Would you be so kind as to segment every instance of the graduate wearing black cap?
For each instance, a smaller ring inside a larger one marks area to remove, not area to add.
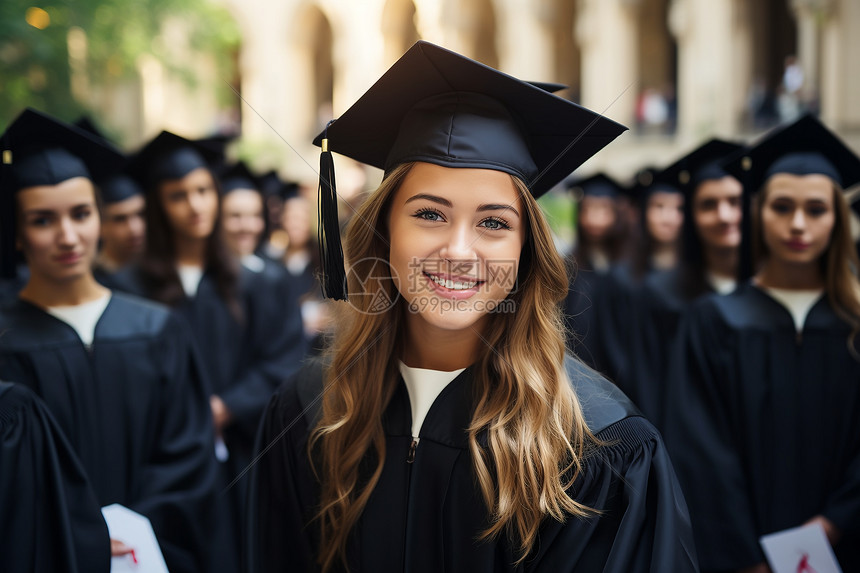
[[[646,203],[655,192],[670,198],[684,197],[680,203],[682,208],[678,264],[672,268],[661,268],[642,259],[631,267],[644,267],[647,272],[633,288],[628,289],[629,297],[620,297],[600,319],[621,340],[609,349],[624,348],[624,354],[612,360],[612,378],[632,399],[652,422],[661,428],[665,383],[669,368],[672,346],[680,317],[692,300],[705,293],[716,291],[720,284],[713,280],[712,261],[719,256],[736,262],[740,239],[740,201],[741,187],[738,181],[716,166],[717,162],[742,147],[732,143],[714,139],[704,143],[663,169],[652,173],[650,183],[638,187],[636,191]],[[728,281],[734,286],[731,275],[736,268],[733,264]]]
[[[269,406],[258,440],[261,456],[253,468],[250,522],[252,571],[302,570],[401,571],[693,571],[695,558],[684,505],[658,433],[612,385],[565,352],[559,304],[567,291],[566,271],[535,199],[625,130],[620,125],[505,74],[426,42],[418,42],[352,107],[323,134],[322,220],[326,293],[343,300],[329,358],[311,362],[281,388]],[[339,241],[330,151],[343,153],[387,171],[382,183],[353,216],[346,234],[347,283],[336,281]]]
[[[54,418],[42,400],[25,386],[0,381],[0,474],[0,551],[3,571],[9,573],[51,573],[62,571],[76,573],[109,571],[111,553],[107,527],[84,470]]]
[[[110,276],[122,268],[134,262],[141,256],[145,245],[146,231],[144,215],[145,209],[145,201],[143,190],[137,182],[127,175],[120,173],[97,183],[101,194],[101,248],[95,263],[94,272],[98,281],[110,287]]]
[[[571,263],[571,278],[568,294],[564,303],[564,313],[567,330],[568,348],[589,366],[605,373],[607,367],[601,342],[602,334],[597,332],[599,328],[596,318],[596,299],[602,291],[613,267],[620,259],[623,252],[626,227],[618,202],[624,191],[623,186],[610,176],[601,172],[584,179],[572,180],[568,188],[578,202],[576,213],[576,244]]]
[[[210,161],[217,160],[219,153],[164,130],[136,154],[127,170],[145,184],[148,243],[139,264],[115,275],[117,286],[168,305],[188,321],[202,358],[203,371],[210,383],[210,400],[220,463],[220,487],[226,488],[250,462],[255,434],[263,408],[279,383],[297,370],[305,351],[300,314],[288,293],[270,281],[268,275],[247,269],[230,253],[222,234],[220,184],[210,168]],[[239,480],[221,500],[218,536],[214,540],[212,552],[220,569],[238,570],[241,551],[241,520],[245,481]]]
[[[848,226],[848,209],[841,189],[860,181],[860,159],[815,118],[808,116],[772,133],[725,164],[725,169],[744,182],[744,195],[755,196],[750,218],[756,255],[745,272],[756,271],[751,281],[746,277],[732,295],[704,297],[686,314],[679,331],[677,360],[667,393],[666,436],[688,499],[703,571],[767,570],[758,537],[814,521],[821,524],[845,572],[860,570],[860,365],[856,336],[860,325],[860,287],[854,274],[858,266]]]
[[[80,459],[101,506],[120,503],[150,518],[170,571],[198,571],[207,566],[206,553],[216,472],[207,393],[187,326],[165,308],[106,289],[95,281],[91,268],[100,231],[93,180],[105,178],[121,166],[123,157],[104,141],[33,110],[25,110],[2,135],[3,164],[0,173],[0,213],[4,213],[3,262],[14,260],[17,249],[24,253],[30,268],[30,279],[14,303],[0,311],[0,378],[26,384],[45,401]]]

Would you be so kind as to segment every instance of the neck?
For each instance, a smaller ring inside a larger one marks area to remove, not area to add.
[[[97,265],[108,271],[113,272],[121,268],[131,261],[126,258],[124,258],[117,253],[105,247],[99,254],[96,259]]]
[[[484,343],[477,333],[481,330],[478,324],[460,331],[454,332],[427,326],[426,323],[416,324],[420,319],[411,321],[407,319],[407,336],[402,359],[407,366],[418,368],[445,371],[453,371],[468,367],[476,361],[479,349]]]
[[[824,278],[818,261],[802,264],[792,264],[770,258],[755,277],[755,282],[761,286],[766,287],[791,290],[815,290],[824,288]]]
[[[195,238],[177,237],[175,241],[176,255],[176,264],[192,266],[205,267],[207,240],[206,238]]]
[[[673,268],[677,265],[677,261],[678,257],[677,252],[677,247],[675,243],[657,243],[654,248],[651,258],[652,264],[656,269],[665,270]]]
[[[41,307],[64,306],[74,306],[95,300],[109,294],[109,290],[98,283],[90,273],[77,278],[59,283],[51,280],[36,273],[31,273],[30,279],[24,288],[19,292],[19,297]]]
[[[733,278],[737,276],[739,250],[733,247],[729,248],[720,248],[706,247],[704,250],[705,269],[718,277]]]

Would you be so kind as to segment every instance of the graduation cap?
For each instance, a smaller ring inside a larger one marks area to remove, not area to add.
[[[700,184],[710,180],[716,180],[732,175],[722,167],[721,162],[727,157],[743,149],[742,145],[714,138],[707,141],[678,159],[667,167],[653,174],[653,181],[648,190],[649,194],[657,191],[681,193],[685,195],[688,203],[692,200],[692,196]]]
[[[136,180],[127,174],[120,173],[97,182],[103,203],[107,205],[118,203],[138,195],[144,195],[144,190]]]
[[[580,179],[572,179],[566,185],[568,190],[572,192],[579,199],[587,196],[616,198],[625,193],[624,186],[619,183],[614,179],[603,172],[599,172],[591,176]]]
[[[200,168],[212,169],[213,164],[218,161],[218,152],[212,149],[167,131],[163,131],[143,147],[133,156],[127,169],[128,173],[148,187],[166,180],[181,179],[194,170]]]
[[[552,82],[533,81],[529,81],[528,83],[545,91],[551,93],[556,93],[563,90],[568,89],[569,86],[560,83]]]
[[[210,161],[213,167],[217,170],[225,167],[227,162],[227,146],[238,138],[238,134],[225,134],[217,133],[206,137],[198,139],[192,141],[195,145],[215,155]]]
[[[346,299],[336,203],[334,176],[330,152],[334,151],[388,172],[405,162],[420,161],[455,168],[483,168],[506,172],[523,180],[536,198],[543,194],[625,130],[624,126],[528,83],[433,44],[419,41],[402,56],[357,102],[315,139],[314,143],[323,149],[321,160],[320,241],[325,278],[323,291],[329,298]]]
[[[743,244],[741,254],[740,277],[743,281],[752,274],[751,238],[750,205],[751,196],[763,187],[769,178],[776,174],[805,175],[818,174],[827,176],[843,189],[860,182],[860,158],[823,124],[813,116],[807,114],[788,126],[778,128],[767,134],[755,144],[738,152],[722,163],[723,167],[742,182],[744,189]]]
[[[103,132],[99,129],[90,116],[86,115],[81,115],[73,124],[73,125],[103,139],[107,139]]]
[[[239,189],[253,190],[261,193],[257,177],[252,174],[250,170],[244,162],[240,161],[222,170],[219,174],[219,179],[221,183],[221,191],[223,195]]]
[[[94,180],[105,178],[121,169],[124,162],[124,156],[108,142],[74,126],[60,121],[28,107],[12,123],[0,137],[0,151],[2,158],[0,169],[0,252],[0,271],[4,277],[13,276],[17,255],[15,247],[15,194],[21,189],[37,186],[53,186],[75,177],[84,177]]]

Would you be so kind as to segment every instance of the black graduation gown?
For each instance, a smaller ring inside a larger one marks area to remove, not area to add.
[[[514,549],[505,536],[489,542],[476,542],[476,537],[488,524],[488,515],[474,477],[465,428],[471,417],[471,380],[469,368],[448,385],[437,398],[423,423],[413,463],[406,463],[411,441],[411,412],[405,384],[401,382],[383,418],[386,437],[386,460],[383,472],[349,544],[348,555],[351,572],[482,572],[510,571],[583,572],[696,571],[695,555],[686,507],[659,434],[615,387],[571,358],[567,363],[590,427],[607,444],[586,460],[584,471],[573,487],[573,497],[589,506],[603,510],[603,517],[570,520],[563,524],[548,519],[541,528],[535,551],[520,566],[514,566]],[[251,556],[250,571],[317,571],[318,524],[311,521],[317,509],[318,487],[309,464],[306,446],[315,413],[315,400],[322,388],[322,363],[313,359],[295,378],[283,385],[269,405],[259,435],[258,448],[265,453],[254,467],[250,500],[249,525]]]
[[[222,436],[230,457],[219,465],[218,490],[224,492],[250,463],[256,431],[265,407],[278,385],[298,370],[304,354],[304,344],[300,313],[291,303],[289,285],[285,283],[286,273],[276,273],[270,265],[260,273],[241,265],[239,280],[239,298],[242,320],[234,315],[217,292],[215,279],[204,272],[194,297],[184,299],[173,309],[190,324],[195,345],[200,351],[205,374],[211,385],[210,392],[220,397],[231,412],[232,421],[224,430]],[[216,536],[213,541],[213,554],[224,570],[236,570],[241,562],[241,526],[246,496],[246,479],[239,479],[219,501]],[[144,296],[148,294],[135,266],[114,274],[113,279],[119,287]]]
[[[54,419],[42,401],[24,386],[0,381],[0,517],[0,570],[9,573],[52,573],[59,571],[74,573],[105,572],[110,571],[110,544],[107,528],[94,493],[80,464]]]
[[[703,570],[731,570],[765,561],[757,539],[762,535],[800,525],[819,513],[830,519],[845,534],[835,550],[845,571],[860,571],[860,364],[850,356],[846,343],[850,328],[838,318],[824,297],[809,312],[801,337],[797,334],[792,317],[782,305],[751,284],[745,284],[728,296],[709,296],[694,305],[683,320],[679,334],[676,365],[667,394],[666,437],[688,500]]]
[[[601,334],[598,330],[600,325],[596,310],[601,303],[599,301],[609,280],[609,272],[598,272],[587,266],[577,266],[569,286],[567,296],[563,303],[563,314],[565,323],[568,349],[590,367],[599,370],[607,363],[602,353]]]
[[[87,350],[72,327],[32,304],[20,300],[0,312],[0,377],[26,384],[45,401],[80,459],[102,507],[117,502],[150,518],[171,572],[205,570],[211,505],[213,501],[216,472],[208,391],[201,378],[199,361],[192,347],[187,325],[162,306],[114,292],[96,327],[92,346]]]
[[[663,423],[666,387],[672,360],[672,354],[680,320],[691,304],[700,296],[715,293],[710,287],[702,294],[694,297],[684,291],[683,271],[679,269],[663,271],[655,271],[648,274],[643,281],[640,289],[634,293],[631,307],[627,357],[630,365],[617,381],[620,387],[641,410],[645,416],[665,434]]]

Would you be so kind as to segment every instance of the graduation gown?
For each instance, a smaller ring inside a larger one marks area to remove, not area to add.
[[[474,477],[465,428],[471,419],[471,374],[468,368],[442,391],[429,411],[421,429],[413,463],[406,463],[412,441],[410,400],[402,379],[385,413],[386,459],[381,477],[347,546],[351,572],[462,572],[475,573],[505,571],[587,572],[696,571],[695,554],[686,508],[660,436],[615,387],[569,357],[567,364],[590,427],[605,444],[585,460],[585,469],[572,488],[571,495],[580,502],[604,512],[602,516],[558,522],[547,519],[541,527],[535,550],[517,567],[515,549],[505,536],[484,543],[475,538],[488,525],[488,514]],[[250,571],[317,571],[318,524],[312,521],[318,505],[318,487],[307,456],[307,440],[314,423],[316,398],[322,390],[323,363],[313,359],[296,377],[282,386],[269,405],[259,434],[258,449],[267,451],[253,469],[249,518],[251,556]]]
[[[627,355],[628,365],[623,376],[616,380],[620,387],[641,410],[645,416],[665,434],[663,422],[668,378],[671,365],[673,348],[681,318],[698,296],[692,296],[684,291],[683,269],[650,272],[645,278],[640,289],[634,293],[630,305]],[[699,296],[714,293],[708,286],[706,291]]]
[[[851,328],[838,318],[824,296],[809,312],[801,335],[797,333],[792,317],[782,305],[751,284],[744,284],[733,295],[708,297],[696,303],[683,320],[678,341],[677,361],[667,394],[666,437],[689,503],[703,570],[733,570],[765,561],[757,539],[762,535],[801,525],[816,515],[824,515],[843,531],[843,537],[835,549],[844,571],[860,571],[860,363],[850,356],[846,342]]]
[[[110,568],[110,543],[107,529],[94,493],[80,464],[56,422],[42,401],[24,386],[0,381],[0,517],[0,570],[9,573],[53,573],[60,570],[72,573],[108,572]]]
[[[602,371],[606,363],[605,357],[602,353],[601,334],[598,330],[601,324],[596,310],[600,304],[599,298],[604,294],[604,290],[609,280],[609,272],[598,272],[586,266],[578,266],[570,283],[567,295],[563,303],[563,314],[565,323],[568,349],[590,367]]]
[[[232,483],[251,462],[256,431],[267,403],[278,386],[298,369],[304,354],[304,344],[300,313],[292,304],[286,273],[277,273],[271,265],[256,272],[243,265],[240,269],[239,284],[239,305],[243,316],[236,317],[218,293],[215,280],[210,274],[204,273],[194,297],[185,297],[173,310],[190,324],[195,345],[200,351],[204,373],[211,386],[210,393],[219,396],[231,413],[232,421],[223,430],[222,437],[229,454],[228,459],[219,464],[218,491],[231,487],[219,501],[216,536],[213,541],[213,554],[223,570],[237,570],[241,561],[242,517],[245,513],[246,479]],[[132,267],[114,274],[113,279],[120,288],[144,296],[148,295],[137,269]]]
[[[96,327],[92,347],[86,348],[72,327],[32,304],[20,300],[0,312],[0,377],[25,384],[43,399],[58,422],[81,461],[101,506],[120,503],[150,518],[171,572],[206,570],[206,548],[216,472],[208,391],[200,374],[200,366],[186,324],[161,306],[114,292]]]

